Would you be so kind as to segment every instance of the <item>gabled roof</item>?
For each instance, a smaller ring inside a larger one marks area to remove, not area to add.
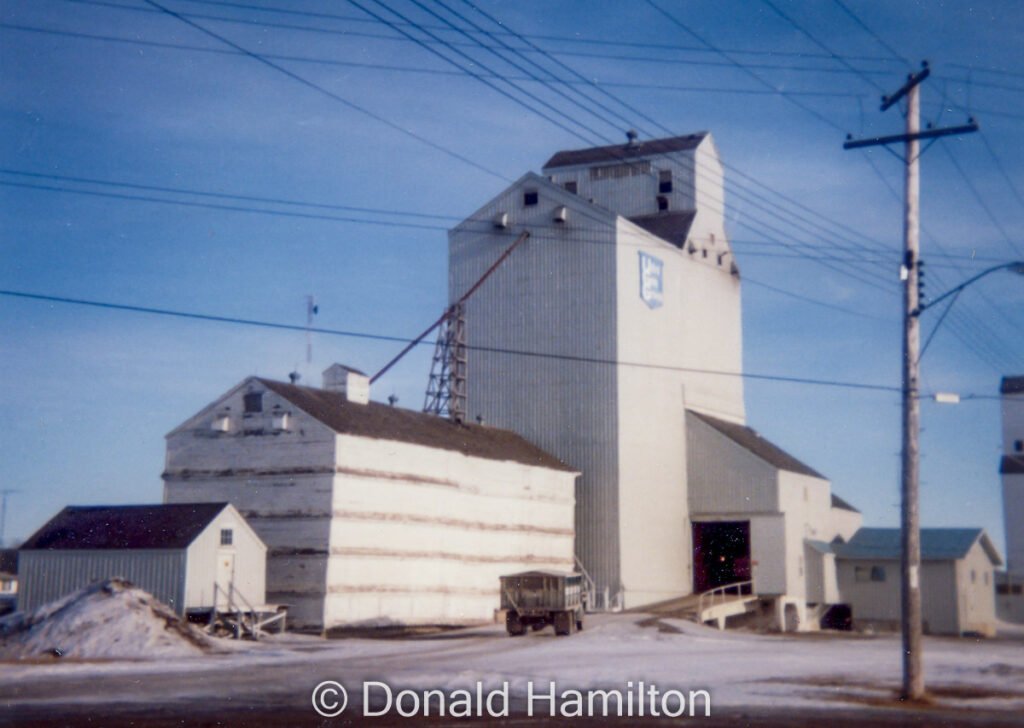
[[[624,144],[574,150],[559,151],[550,158],[543,167],[545,171],[553,168],[595,163],[612,162],[695,149],[707,137],[707,132],[703,131],[694,134],[653,140],[631,144]]]
[[[856,513],[860,513],[859,509],[856,508],[838,496],[833,493],[831,495],[831,507],[833,508],[851,511]]]
[[[696,214],[695,210],[670,212],[626,218],[631,222],[637,225],[652,234],[670,243],[678,248],[683,249]]]
[[[1007,376],[1002,379],[1001,383],[1000,392],[1003,394],[1009,394],[1024,393],[1024,376]]]
[[[351,402],[341,393],[263,379],[256,379],[264,386],[330,428],[336,433],[403,442],[459,452],[466,455],[498,460],[505,460],[570,472],[576,471],[550,454],[511,431],[497,428],[472,424],[458,424],[437,416],[374,402],[363,405]]]
[[[920,548],[922,560],[953,560],[963,558],[979,539],[993,564],[998,566],[1002,564],[1002,559],[984,530],[980,528],[921,528],[920,533]],[[833,548],[839,558],[898,560],[901,554],[901,530],[897,528],[860,528],[846,544],[833,544]]]
[[[687,410],[692,414],[742,447],[774,467],[783,470],[822,479],[827,478],[779,448],[759,435],[756,431],[751,428],[722,420],[691,410]]]
[[[1015,456],[1011,455],[1001,457],[1000,470],[1000,474],[1024,474],[1024,456]]]
[[[21,545],[21,550],[150,549],[185,549],[228,504],[214,503],[109,506],[67,506]]]

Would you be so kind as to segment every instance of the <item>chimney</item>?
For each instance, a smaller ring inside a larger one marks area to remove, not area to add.
[[[359,404],[369,404],[369,377],[361,371],[336,363],[324,370],[322,387],[324,390],[338,392],[345,395],[348,401]]]

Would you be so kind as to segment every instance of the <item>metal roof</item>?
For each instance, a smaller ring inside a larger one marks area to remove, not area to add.
[[[1024,456],[1004,456],[1001,458],[1000,469],[1000,474],[1024,474]]]
[[[1009,394],[1024,393],[1024,376],[1008,376],[1002,378],[1001,383],[1000,392],[1003,394]]]
[[[695,149],[707,135],[706,130],[695,134],[652,140],[631,144],[624,144],[574,150],[558,151],[543,166],[544,171],[554,168],[586,164],[614,162]]]
[[[498,460],[508,460],[530,465],[572,472],[576,472],[573,468],[513,432],[497,428],[472,424],[459,424],[437,416],[374,402],[359,404],[351,402],[341,393],[257,378],[256,380],[300,409],[338,433],[403,442],[459,452],[465,455]]]
[[[859,509],[856,508],[838,496],[833,493],[831,495],[831,507],[850,511],[860,513]]]
[[[822,554],[830,554],[835,552],[832,544],[819,540],[805,539],[805,544]]]
[[[696,214],[695,210],[688,211],[666,212],[627,218],[633,223],[654,235],[670,243],[678,248],[683,249]]]
[[[827,479],[822,475],[765,439],[754,430],[746,426],[724,421],[692,410],[687,410],[697,417],[742,447],[769,464],[779,469],[806,475],[822,479]]]
[[[979,539],[993,564],[998,566],[1002,564],[1002,559],[984,530],[980,528],[921,528],[920,532],[921,560],[953,560],[963,558]],[[898,560],[901,554],[901,530],[897,528],[860,528],[847,543],[832,545],[838,557],[849,559],[865,559]]]
[[[21,550],[185,549],[229,503],[212,503],[109,506],[67,506],[21,545]]]

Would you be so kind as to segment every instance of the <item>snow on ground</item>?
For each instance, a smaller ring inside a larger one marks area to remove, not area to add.
[[[182,623],[177,614],[146,592],[120,580],[109,579],[91,584],[61,599],[41,606],[29,614],[17,613],[0,621],[0,659],[27,659],[49,657],[89,659],[103,658],[154,659],[172,657],[198,656],[212,647],[212,641],[192,626]]]
[[[0,704],[44,703],[59,693],[63,702],[160,702],[202,699],[205,704],[308,705],[312,688],[322,680],[338,680],[357,696],[364,680],[380,680],[393,687],[419,690],[469,688],[482,681],[487,691],[508,683],[513,702],[522,701],[532,682],[535,694],[555,681],[557,689],[625,689],[641,680],[662,690],[708,690],[715,706],[812,707],[862,705],[876,699],[890,700],[901,681],[900,642],[898,635],[811,634],[785,635],[718,630],[682,620],[648,620],[644,615],[624,614],[589,617],[586,631],[569,637],[556,637],[550,629],[512,639],[497,625],[444,633],[427,638],[323,640],[289,634],[243,645],[234,653],[145,662],[76,663],[62,660],[47,664],[0,664]],[[1014,637],[988,640],[933,638],[925,639],[925,675],[929,686],[946,706],[1024,712],[1024,640]]]

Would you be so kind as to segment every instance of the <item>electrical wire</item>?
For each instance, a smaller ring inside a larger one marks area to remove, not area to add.
[[[405,337],[264,321],[260,320],[181,311],[145,306],[141,306],[9,290],[0,290],[0,296],[54,303],[59,303],[213,322],[320,334],[399,343],[410,343],[417,340]],[[714,375],[767,381],[885,392],[901,392],[901,387],[871,383],[730,371],[626,361],[597,357],[553,353],[510,348],[467,345],[469,351],[514,355],[518,356],[624,367]],[[434,346],[433,342],[419,340],[418,344],[424,346]]]

